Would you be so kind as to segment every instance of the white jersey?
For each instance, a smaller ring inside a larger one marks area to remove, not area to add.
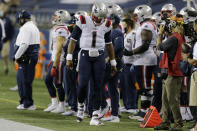
[[[55,61],[55,58],[57,50],[57,43],[58,45],[57,40],[57,36],[66,37],[64,38],[68,40],[68,38],[70,35],[70,33],[66,26],[55,26],[52,31],[52,42],[51,46],[52,54],[52,59],[51,57],[52,61]],[[60,61],[64,61],[64,52],[62,48],[62,53],[60,57]]]
[[[17,46],[21,46],[19,45],[24,43],[28,45],[40,44],[40,34],[39,30],[35,24],[31,21],[27,22],[20,28],[19,33],[17,37],[15,45],[16,44]]]
[[[135,50],[136,38],[136,31],[134,31],[136,30],[132,31],[127,34],[125,34],[124,43],[124,48],[129,51],[133,50],[134,48]],[[135,55],[131,56],[124,56],[123,54],[123,58],[124,64],[133,64],[133,63],[135,60]]]
[[[152,32],[152,40],[150,44],[149,49],[143,53],[136,55],[136,62],[135,60],[134,65],[157,65],[157,56],[155,55],[154,48],[156,46],[157,34],[157,30],[156,25],[152,24],[154,23],[149,22],[146,22],[142,23],[140,27],[137,29],[136,34],[136,48],[142,45],[141,33],[143,29],[148,30]]]
[[[86,50],[98,49],[99,50],[104,50],[105,46],[105,44],[109,44],[107,43],[105,43],[105,39],[104,38],[105,34],[111,30],[111,20],[110,22],[107,18],[101,25],[97,26],[96,27],[92,20],[90,16],[80,16],[77,21],[76,24],[82,31],[80,39],[80,48]]]

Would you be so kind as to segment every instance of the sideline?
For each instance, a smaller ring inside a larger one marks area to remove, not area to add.
[[[38,127],[25,124],[17,122],[16,122],[9,120],[4,119],[0,119],[0,124],[1,130],[6,131],[53,131],[51,130],[50,130]]]

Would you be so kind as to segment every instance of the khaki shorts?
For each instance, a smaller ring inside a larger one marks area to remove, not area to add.
[[[10,48],[10,42],[8,40],[7,42],[3,44],[2,52],[1,53],[2,57],[4,57],[9,56]]]
[[[197,71],[195,71],[194,73],[193,71],[191,78],[190,93],[190,98],[189,105],[192,106],[197,106]]]

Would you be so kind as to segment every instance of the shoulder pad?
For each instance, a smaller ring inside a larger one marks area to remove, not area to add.
[[[150,24],[153,26],[154,30],[156,30],[156,25],[154,23],[150,22],[144,22],[141,24],[141,28],[144,24]],[[145,26],[146,28],[146,25]],[[147,25],[147,26],[148,26],[149,25]]]
[[[65,32],[69,34],[69,30],[65,27],[60,27],[56,28],[55,32],[58,32],[67,31]]]
[[[111,21],[108,19],[107,18],[105,26],[109,28],[111,25]]]
[[[85,16],[81,15],[80,18],[81,24],[86,24],[86,21]]]

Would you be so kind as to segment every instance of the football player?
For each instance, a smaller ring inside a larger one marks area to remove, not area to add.
[[[63,76],[64,58],[64,53],[62,48],[66,43],[70,34],[70,33],[65,24],[70,20],[70,14],[65,10],[59,10],[55,11],[53,16],[52,17],[52,23],[54,26],[53,30],[52,31],[52,43],[51,47],[52,51],[52,56],[51,61],[48,67],[48,71],[45,79],[45,83],[46,85],[51,98],[51,102],[52,102],[50,106],[44,110],[45,112],[62,113],[65,111],[65,107],[64,102],[65,98],[65,94],[62,83]],[[59,105],[56,97],[56,89],[57,89],[59,100]]]
[[[65,73],[63,73],[67,76],[65,76],[66,82],[66,89],[67,97],[68,105],[71,107],[70,110],[64,112],[64,113],[61,114],[67,116],[76,115],[77,113],[77,79],[78,73],[76,69],[78,61],[78,54],[80,50],[79,45],[79,41],[77,41],[75,49],[73,53],[73,70],[65,69]],[[87,14],[87,12],[83,11],[77,11],[75,14],[71,15],[72,17],[70,21],[68,23],[68,30],[69,30],[71,34],[76,24],[76,21],[79,16],[82,15],[86,16]],[[66,56],[67,54],[68,44],[64,47],[65,55]]]
[[[149,6],[145,5],[141,5],[137,7],[136,7],[134,11],[134,14],[136,14],[138,18],[138,22],[140,23],[140,27],[137,29],[136,34],[136,43],[132,50],[130,51],[125,50],[124,54],[125,56],[129,56],[136,55],[136,58],[134,63],[133,63],[135,67],[136,77],[137,82],[140,88],[141,98],[141,107],[140,111],[135,115],[128,118],[133,119],[143,120],[143,118],[149,107],[151,103],[151,99],[152,97],[153,91],[151,88],[151,82],[153,71],[153,70],[157,64],[157,58],[155,54],[153,49],[156,45],[157,33],[157,29],[156,25],[151,22],[150,19],[152,15],[152,10]]]
[[[69,45],[68,47],[67,62],[66,64],[69,69],[73,69],[72,64],[72,55],[76,45],[76,41],[80,39],[80,46],[81,50],[79,56],[79,85],[77,89],[78,95],[78,103],[77,122],[81,122],[84,117],[84,102],[87,96],[88,83],[91,77],[92,77],[95,86],[93,86],[94,97],[93,102],[93,111],[92,118],[89,125],[101,125],[98,117],[100,112],[102,112],[104,116],[105,112],[100,111],[101,95],[101,90],[103,87],[103,83],[105,68],[105,62],[104,51],[105,47],[109,56],[111,65],[111,75],[115,75],[117,71],[116,67],[116,63],[113,46],[110,35],[111,33],[111,20],[105,19],[108,11],[106,5],[103,3],[94,3],[92,9],[91,16],[85,16],[81,15],[76,23],[76,26],[72,33]]]
[[[120,112],[125,112],[133,114],[136,114],[137,112],[137,107],[136,103],[137,97],[136,85],[135,87],[136,80],[135,75],[134,68],[133,64],[135,60],[135,56],[125,56],[124,54],[123,58],[124,62],[124,66],[122,76],[120,80],[122,89],[123,97],[124,108],[121,108]],[[124,27],[125,32],[124,43],[124,48],[130,51],[135,47],[136,41],[136,33],[134,19],[133,21],[129,16],[123,18],[122,23]],[[133,70],[130,70],[131,69]]]

